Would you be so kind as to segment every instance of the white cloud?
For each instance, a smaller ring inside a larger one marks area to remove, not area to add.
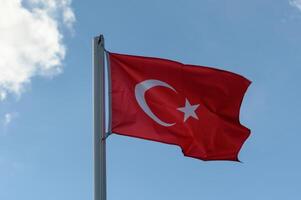
[[[1,4],[0,9],[0,81],[0,101],[5,99],[8,93],[20,95],[24,90],[24,86],[30,82],[32,77],[37,76],[52,76],[62,72],[62,61],[65,56],[66,49],[62,40],[63,38],[62,28],[66,27],[70,29],[75,21],[75,16],[70,6],[72,0],[0,0]]]
[[[297,8],[301,11],[301,0],[289,0],[290,5]]]
[[[31,4],[32,5],[37,7],[46,11],[51,15],[57,18],[59,16],[62,20],[65,25],[69,28],[72,28],[72,26],[75,21],[75,16],[73,11],[70,6],[71,2],[71,0],[28,0]]]

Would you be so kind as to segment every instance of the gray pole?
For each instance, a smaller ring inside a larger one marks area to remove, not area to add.
[[[105,66],[104,57],[104,38],[102,35],[98,37],[94,37],[93,44],[93,105],[94,137],[94,200],[106,200],[106,153],[105,130],[105,104],[104,100],[105,98],[104,91],[105,91],[104,87],[105,79],[104,81],[105,74],[104,76],[105,71],[104,70]]]

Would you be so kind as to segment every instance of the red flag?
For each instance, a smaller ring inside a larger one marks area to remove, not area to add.
[[[111,73],[112,117],[112,132],[118,134],[151,140],[180,146],[185,156],[193,157],[204,160],[229,160],[238,161],[238,153],[244,142],[248,137],[250,133],[249,129],[241,125],[239,121],[239,112],[243,97],[251,81],[239,75],[225,71],[208,67],[188,65],[165,59],[125,55],[109,53],[109,57]]]

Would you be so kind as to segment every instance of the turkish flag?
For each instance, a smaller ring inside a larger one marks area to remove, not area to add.
[[[238,154],[243,144],[250,134],[250,130],[239,123],[239,112],[243,97],[251,81],[241,76],[230,72],[203,66],[186,65],[181,63],[165,59],[108,53],[111,73],[112,125],[112,132],[116,134],[124,135],[176,145],[180,146],[185,156],[193,157],[204,160],[227,160],[238,161]]]

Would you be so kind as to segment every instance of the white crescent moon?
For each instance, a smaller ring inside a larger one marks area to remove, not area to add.
[[[159,80],[158,80],[148,79],[150,80],[146,80],[139,83],[135,86],[135,96],[137,101],[139,105],[146,114],[154,120],[154,121],[163,126],[170,127],[168,126],[172,126],[176,123],[168,123],[164,122],[157,117],[151,110],[147,104],[145,98],[145,92],[150,89],[156,86],[161,86],[166,87],[176,92],[176,91],[173,87],[166,83]]]

